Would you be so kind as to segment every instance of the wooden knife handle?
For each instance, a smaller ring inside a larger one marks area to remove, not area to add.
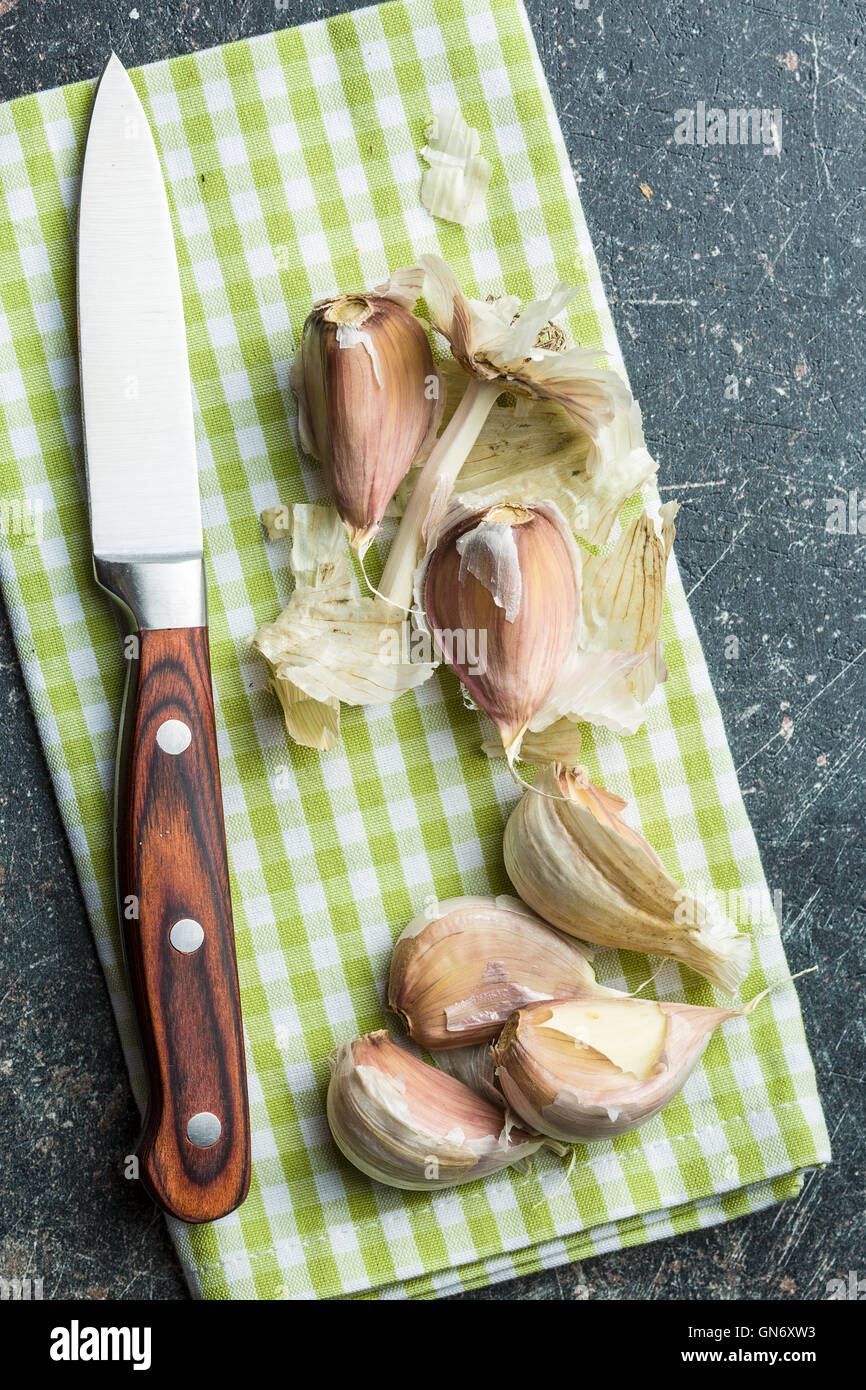
[[[206,1222],[231,1212],[246,1198],[250,1179],[250,1139],[245,1064],[210,669],[207,627],[141,630],[138,660],[131,669],[119,761],[116,817],[118,885],[125,958],[150,1084],[149,1102],[137,1151],[140,1178],[157,1205],[186,1222]]]

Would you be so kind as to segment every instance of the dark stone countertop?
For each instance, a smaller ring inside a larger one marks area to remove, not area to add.
[[[784,895],[784,932],[792,969],[821,966],[800,991],[837,1160],[825,1173],[811,1176],[799,1201],[745,1220],[464,1295],[475,1299],[674,1298],[821,1299],[829,1279],[862,1268],[864,1231],[864,746],[864,535],[827,533],[828,499],[855,489],[864,503],[862,319],[864,152],[863,1],[780,7],[741,0],[713,7],[692,3],[550,4],[529,0],[528,8],[565,135],[651,449],[661,458],[662,484],[682,501],[677,552],[772,889]],[[178,1299],[187,1293],[162,1219],[118,1169],[118,1134],[134,1139],[136,1119],[108,1001],[4,615],[0,624],[0,886],[3,1158],[1,1274],[43,1276],[46,1297]],[[336,12],[346,3],[217,3],[0,0],[0,99],[97,74],[110,46],[128,66]],[[781,109],[781,148],[675,144],[675,111],[715,106]]]

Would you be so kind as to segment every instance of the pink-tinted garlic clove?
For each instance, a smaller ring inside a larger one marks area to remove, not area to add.
[[[546,699],[573,641],[580,608],[579,560],[573,540],[556,506],[543,503],[529,507],[506,504],[471,513],[458,503],[447,514],[419,575],[419,595],[436,644],[471,696],[496,725],[509,761],[516,757],[525,729]]]

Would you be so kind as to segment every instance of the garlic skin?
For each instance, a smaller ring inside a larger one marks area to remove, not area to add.
[[[504,1096],[496,1083],[492,1052],[488,1041],[483,1043],[442,1050],[432,1050],[432,1055],[437,1067],[458,1080],[501,1110],[507,1110],[507,1105]]]
[[[750,942],[736,935],[735,925],[671,878],[650,844],[621,818],[626,801],[592,784],[585,768],[568,769],[552,764],[523,796],[507,821],[503,844],[506,869],[520,897],[545,920],[569,934],[600,945],[670,957],[700,973],[725,992],[733,994],[749,970]]]
[[[495,1072],[509,1106],[534,1130],[564,1142],[579,1142],[612,1138],[634,1129],[659,1112],[681,1090],[719,1023],[744,1011],[624,998],[595,1000],[575,1010],[573,1000],[529,1005],[512,1016],[493,1048]],[[602,1048],[615,1052],[617,1037],[623,1054],[617,1064]],[[627,1069],[640,1056],[644,1064]]]
[[[662,620],[667,563],[676,533],[675,520],[680,505],[673,500],[660,506],[656,518],[644,510],[623,533],[612,552],[606,556],[592,555],[584,564],[583,615],[587,644],[591,647],[647,654],[647,659],[627,678],[636,702],[636,728],[643,719],[643,706],[657,685],[666,681],[668,673],[658,638]]]
[[[555,505],[542,502],[529,507],[505,503],[472,513],[458,501],[448,510],[416,575],[416,605],[425,615],[437,647],[470,694],[496,725],[509,763],[517,756],[525,731],[550,692],[580,625],[580,556],[564,520]]]
[[[331,1058],[332,1073],[327,1096],[327,1114],[332,1136],[344,1156],[357,1168],[380,1183],[407,1190],[434,1191],[500,1171],[537,1152],[547,1142],[513,1126],[507,1113],[477,1095],[456,1079],[410,1055],[391,1040],[386,1032],[380,1031],[341,1045]]]
[[[531,1002],[562,997],[593,998],[614,993],[597,984],[592,966],[577,946],[536,917],[522,902],[506,897],[467,896],[444,900],[417,916],[404,930],[393,949],[388,989],[388,1006],[402,1018],[414,1040],[432,1052],[460,1049],[494,1039],[514,1010]]]
[[[599,449],[602,431],[615,424],[619,415],[632,409],[631,393],[617,372],[596,367],[597,350],[583,347],[564,348],[565,333],[549,323],[578,295],[577,289],[558,283],[546,298],[522,305],[517,297],[508,295],[484,301],[466,298],[449,267],[436,255],[424,255],[418,261],[425,278],[423,292],[434,329],[448,339],[454,356],[470,376],[459,405],[428,456],[412,491],[383,571],[379,592],[396,603],[408,608],[412,592],[412,578],[423,550],[423,542],[443,512],[457,478],[497,398],[505,392],[558,402]],[[507,487],[501,488],[496,500],[507,495]]]
[[[468,506],[491,506],[506,494],[510,500],[528,505],[541,498],[556,503],[574,534],[593,545],[604,546],[627,499],[654,484],[658,466],[645,447],[639,406],[635,401],[601,432],[605,439],[604,461],[590,468],[596,457],[592,439],[556,401],[507,393],[496,400],[457,476],[454,490]],[[465,371],[453,357],[438,363],[445,397],[441,422],[444,434],[467,385]],[[386,515],[403,516],[423,459],[418,456],[398,489]]]
[[[398,273],[376,292],[345,294],[319,302],[305,321],[300,348],[291,367],[291,384],[299,403],[299,437],[302,448],[322,463],[332,495],[354,551],[361,557],[378,531],[389,502],[416,455],[435,435],[442,403],[438,375],[424,328],[410,310],[423,280],[423,273],[413,269]]]
[[[480,152],[480,134],[475,128],[468,126],[458,108],[448,108],[435,115],[425,131],[428,142],[419,153],[429,166],[423,177],[420,200],[433,216],[468,227],[481,217],[493,166]]]
[[[567,337],[561,329],[551,333],[549,325],[579,294],[579,289],[559,282],[545,298],[522,304],[518,297],[510,295],[482,301],[465,297],[451,269],[439,256],[427,254],[418,259],[425,276],[423,292],[434,328],[448,339],[454,356],[470,375],[482,382],[497,380],[500,390],[558,402],[594,439],[617,419],[617,412],[631,408],[632,394],[617,371],[596,367],[597,350],[581,346],[567,347]]]
[[[407,648],[408,625],[401,612],[380,599],[360,595],[348,552],[344,527],[332,505],[296,504],[286,511],[287,528],[280,527],[282,536],[291,535],[291,564],[296,584],[284,611],[252,637],[252,644],[267,660],[289,736],[299,744],[326,751],[335,747],[339,739],[341,704],[364,705],[387,703],[432,676],[434,664],[412,661]]]

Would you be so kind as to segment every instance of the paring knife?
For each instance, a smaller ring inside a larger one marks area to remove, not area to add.
[[[115,798],[116,874],[125,963],[148,1072],[149,1100],[137,1153],[140,1179],[159,1206],[187,1223],[211,1220],[234,1210],[247,1195],[250,1173],[250,1135],[243,1040],[209,657],[202,529],[183,308],[171,221],[159,159],[144,110],[121,62],[112,54],[100,81],[91,116],[83,168],[78,229],[78,307],[80,371],[89,503],[96,579],[119,605],[127,631],[128,677],[119,742]]]

